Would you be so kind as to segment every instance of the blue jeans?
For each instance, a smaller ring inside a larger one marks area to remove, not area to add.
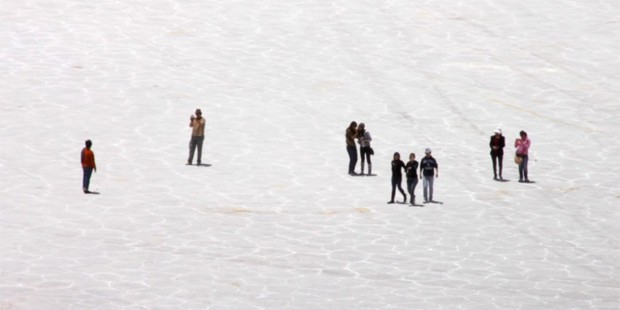
[[[522,162],[519,165],[519,174],[520,180],[524,180],[522,179],[528,180],[528,155],[518,155],[522,158]]]
[[[423,176],[423,192],[425,201],[429,201],[433,200],[433,190],[434,176],[432,175],[430,176]]]
[[[89,186],[90,180],[93,170],[93,168],[91,168],[83,167],[83,190],[89,190]]]
[[[415,197],[414,191],[415,193],[415,187],[416,187],[418,183],[418,179],[417,176],[412,178],[407,178],[407,189],[410,195],[410,199],[412,203]]]
[[[356,164],[357,162],[357,150],[355,146],[347,146],[347,150],[349,157],[349,170],[348,172],[349,174],[354,173]]]

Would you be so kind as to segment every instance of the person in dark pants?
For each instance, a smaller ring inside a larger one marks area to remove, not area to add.
[[[346,147],[349,157],[349,166],[348,171],[349,175],[358,175],[355,171],[355,167],[357,162],[357,148],[355,143],[355,139],[357,136],[357,123],[354,121],[352,121],[349,126],[346,130],[345,134],[346,142]]]
[[[526,132],[522,130],[520,133],[520,139],[518,138],[516,139],[514,144],[516,149],[516,156],[521,158],[519,165],[519,182],[530,182],[528,175],[528,163],[529,157],[528,155],[531,142]]]
[[[187,161],[187,165],[192,165],[192,163],[195,151],[197,148],[197,164],[201,165],[202,148],[204,139],[204,133],[206,120],[202,117],[202,113],[200,109],[196,109],[195,114],[190,116],[190,121],[189,125],[192,129],[192,134],[189,145],[189,156]]]
[[[405,166],[404,162],[400,159],[400,155],[397,151],[393,156],[393,160],[391,163],[392,173],[391,184],[392,186],[391,199],[387,204],[393,204],[396,190],[397,186],[399,190],[403,197],[403,203],[406,203],[407,197],[401,185],[402,181],[402,173],[401,169],[405,171]]]
[[[362,176],[364,173],[364,164],[366,160],[368,167],[368,175],[372,175],[372,168],[371,155],[373,155],[373,152],[371,148],[370,143],[372,140],[371,136],[369,132],[365,130],[365,123],[360,123],[358,127],[358,142],[360,145],[361,172]]]
[[[93,171],[97,170],[96,166],[94,153],[91,149],[92,145],[92,140],[85,140],[85,148],[82,149],[81,154],[81,163],[83,170],[83,192],[86,194],[91,193],[89,190],[90,179]]]
[[[420,170],[421,178],[423,178],[423,185],[424,203],[433,202],[433,192],[434,178],[438,176],[438,165],[435,159],[432,157],[430,148],[425,149],[425,157],[421,160],[420,165]]]
[[[505,139],[500,128],[496,128],[494,135],[490,139],[489,145],[491,149],[490,153],[492,160],[493,165],[494,179],[496,180],[498,179],[497,166],[499,166],[499,179],[503,180],[502,174],[503,166],[503,153],[504,155],[503,149],[505,146]]]
[[[409,160],[405,167],[407,179],[407,189],[409,193],[410,197],[410,201],[411,205],[415,205],[415,188],[418,182],[418,174],[417,176],[418,162],[414,159],[416,158],[414,153],[410,153]]]

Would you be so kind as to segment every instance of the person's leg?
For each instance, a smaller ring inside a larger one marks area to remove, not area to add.
[[[402,178],[398,178],[397,181],[397,185],[400,192],[403,196],[403,203],[406,203],[407,199],[407,197],[402,187]]]
[[[493,165],[494,179],[497,179],[497,166],[496,168],[497,162],[497,155],[493,153],[491,153],[492,163]]]
[[[361,161],[360,162],[361,166],[361,170],[360,174],[364,175],[364,171],[365,161],[364,163],[365,157],[365,149],[364,147],[360,147],[360,157]]]
[[[391,183],[392,189],[391,194],[391,198],[389,202],[387,203],[394,203],[395,194],[396,188],[396,179],[393,177],[392,176]]]
[[[423,176],[423,189],[424,201],[427,202],[428,202],[428,178],[427,176]]]
[[[410,197],[413,197],[413,178],[407,178],[407,192],[409,193]]]
[[[520,162],[518,166],[519,172],[519,182],[523,182],[523,170],[524,158],[523,156],[519,156],[521,159],[521,164]]]
[[[357,152],[355,147],[347,147],[347,151],[349,156],[349,164],[348,173],[350,174],[354,173],[355,166],[357,161]]]
[[[523,163],[523,174],[525,181],[525,182],[529,182],[528,173],[528,163],[529,159],[528,155],[524,155],[523,158],[522,165]]]
[[[429,196],[429,201],[433,201],[433,190],[434,180],[434,176],[429,176],[428,178]]]
[[[372,173],[372,164],[371,159],[370,148],[368,147],[366,151],[366,158],[368,165],[368,175],[371,175]]]
[[[89,188],[90,180],[92,174],[93,168],[83,168],[83,190],[85,193],[89,192]]]
[[[502,173],[503,169],[503,154],[501,153],[499,154],[498,155],[499,172],[499,178],[502,179],[503,179]]]
[[[200,165],[201,163],[202,149],[204,138],[205,137],[197,137],[196,140],[197,150],[198,148],[197,155],[197,164]]]
[[[348,147],[349,155],[350,159],[349,168],[349,173],[353,174],[355,173],[355,169],[357,162],[358,156],[356,147]]]
[[[192,136],[190,140],[189,147],[189,151],[188,164],[190,164],[191,165],[193,160],[195,149],[197,145],[197,141],[196,141],[195,137]]]
[[[412,188],[412,196],[411,198],[412,204],[415,204],[415,189],[418,183],[418,179],[416,175],[416,179],[415,177],[414,180]]]

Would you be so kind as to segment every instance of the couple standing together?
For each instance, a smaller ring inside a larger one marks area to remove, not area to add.
[[[370,133],[365,130],[365,124],[360,122],[359,126],[355,121],[352,121],[347,129],[345,133],[347,147],[346,147],[349,157],[349,166],[348,171],[349,175],[364,175],[365,161],[368,165],[368,175],[372,175],[372,168],[371,155],[374,155],[374,151],[369,144],[372,140]],[[361,168],[361,173],[359,174],[355,172],[355,168],[358,159],[357,154],[357,147],[355,141],[356,138],[360,146]]]
[[[516,148],[515,155],[515,161],[518,165],[519,175],[519,182],[529,183],[530,181],[528,177],[528,165],[529,157],[528,155],[531,141],[525,131],[521,130],[519,134],[520,138],[515,139],[514,146]],[[498,180],[497,168],[499,167],[499,180],[503,180],[502,172],[503,168],[503,157],[504,153],[503,150],[505,146],[505,139],[500,128],[496,128],[494,134],[490,139],[489,145],[491,149],[490,153],[492,160],[494,176],[494,180]]]

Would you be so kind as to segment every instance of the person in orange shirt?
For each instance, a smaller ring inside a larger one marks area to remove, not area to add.
[[[85,194],[91,193],[89,190],[90,179],[93,171],[97,172],[96,171],[96,166],[94,153],[91,149],[92,145],[92,140],[85,140],[85,146],[81,153],[81,162],[83,170],[83,190]]]

